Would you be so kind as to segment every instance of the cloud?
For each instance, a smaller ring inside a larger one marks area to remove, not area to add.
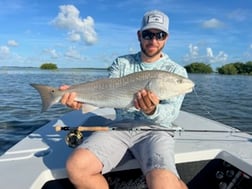
[[[228,54],[227,54],[223,51],[219,51],[217,55],[212,57],[209,59],[209,63],[226,63],[226,62],[228,58]]]
[[[9,47],[5,46],[0,46],[0,58],[3,59],[7,58],[11,53],[10,54],[10,50]]]
[[[206,50],[207,57],[211,57],[209,58],[213,57],[213,52],[211,48],[207,47]]]
[[[59,57],[59,56],[56,50],[54,49],[44,49],[44,51],[43,52],[47,54],[53,59],[55,59]]]
[[[221,64],[226,63],[226,62],[228,58],[228,54],[222,51],[219,51],[217,55],[214,55],[213,49],[209,47],[205,48],[201,48],[196,45],[190,44],[189,43],[188,50],[189,48],[189,53],[184,56],[184,61],[189,64],[193,62],[202,62],[208,64]]]
[[[64,53],[65,57],[72,59],[79,60],[84,60],[85,59],[74,47],[70,47],[65,53],[65,55]]]
[[[18,46],[18,43],[14,40],[9,40],[7,43],[8,46],[14,47]]]
[[[11,49],[7,46],[0,46],[0,62],[1,66],[4,65],[9,66],[13,64],[14,63],[19,63],[19,62],[21,59],[21,57],[16,54],[11,52]]]
[[[189,52],[191,57],[197,57],[199,53],[199,48],[197,46],[193,46],[191,43],[189,46]]]
[[[79,33],[72,31],[68,33],[69,37],[69,40],[73,42],[77,42],[81,40],[81,35]]]
[[[74,42],[80,41],[82,38],[86,44],[90,45],[94,44],[97,40],[97,34],[94,27],[95,23],[93,18],[90,16],[85,17],[87,18],[82,19],[79,14],[81,13],[79,11],[75,6],[71,5],[63,5],[58,8],[60,8],[60,12],[58,13],[57,17],[52,20],[52,24],[59,28],[65,29],[68,30],[69,41],[70,40]]]
[[[222,28],[224,25],[222,22],[215,18],[213,18],[202,22],[202,27],[204,28],[211,29],[218,28]]]

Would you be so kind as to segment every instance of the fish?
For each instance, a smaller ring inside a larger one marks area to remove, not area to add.
[[[53,105],[60,102],[60,100],[65,93],[75,92],[76,96],[75,101],[82,102],[88,105],[96,107],[105,108],[103,107],[112,108],[120,108],[125,109],[129,108],[134,107],[134,102],[135,94],[140,90],[145,89],[157,95],[160,100],[166,100],[172,97],[188,93],[192,91],[194,87],[194,81],[171,72],[158,70],[147,70],[149,71],[144,71],[132,73],[122,77],[116,78],[105,78],[78,84],[72,85],[66,90],[61,90],[57,88],[41,84],[34,84],[36,83],[29,84],[33,87],[39,92],[42,102],[42,107],[41,112],[43,112],[50,108]]]

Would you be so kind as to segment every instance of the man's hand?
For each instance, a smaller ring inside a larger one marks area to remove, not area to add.
[[[135,108],[140,110],[144,112],[145,114],[150,115],[154,114],[154,113],[156,109],[156,105],[159,104],[159,100],[157,96],[153,93],[144,89],[139,91],[136,94],[136,99],[135,97],[134,102]]]
[[[79,110],[82,106],[83,103],[75,101],[76,93],[74,92],[70,92],[72,93],[66,93],[62,96],[61,101],[62,104],[67,106],[73,109]],[[59,89],[61,90],[65,90],[69,88],[69,86],[67,85],[63,85],[62,87],[61,85]]]

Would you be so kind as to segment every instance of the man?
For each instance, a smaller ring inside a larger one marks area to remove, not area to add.
[[[109,131],[107,132],[95,132],[78,147],[69,158],[66,166],[69,178],[76,188],[81,189],[107,189],[109,187],[102,173],[108,172],[118,164],[128,149],[138,161],[145,176],[147,184],[149,189],[187,189],[186,185],[180,180],[175,166],[174,155],[174,142],[172,137],[166,131]],[[110,77],[121,77],[128,74],[145,70],[164,70],[178,74],[187,77],[185,69],[171,60],[168,56],[162,52],[168,38],[169,32],[169,19],[167,15],[157,10],[153,10],[146,13],[143,18],[141,27],[137,34],[141,49],[140,53],[118,57],[113,63],[110,69]],[[152,127],[159,128],[170,127],[172,122],[177,118],[184,97],[183,95],[171,98],[164,101],[160,101],[155,94],[144,89],[139,89],[135,96],[134,102],[135,108],[126,110],[116,109],[116,121],[128,120],[124,122],[131,123],[129,120],[136,121],[147,121],[152,124]],[[74,101],[76,93],[72,93],[62,96],[61,103],[78,110],[82,105],[81,103]],[[63,91],[68,86],[62,86]]]

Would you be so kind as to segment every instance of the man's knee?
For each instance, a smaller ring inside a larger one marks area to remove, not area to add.
[[[69,179],[74,183],[78,182],[78,181],[80,178],[81,177],[80,174],[81,173],[83,172],[85,161],[83,157],[85,155],[85,151],[82,151],[82,149],[78,149],[74,151],[68,159],[66,163],[66,169]]]
[[[83,175],[90,175],[95,174],[101,172],[102,168],[102,164],[99,160],[93,153],[86,149],[84,149],[78,148],[80,149],[76,149],[69,158],[66,163],[66,169],[68,174],[70,178],[73,177],[77,177]],[[81,174],[81,175],[78,174],[82,173]]]
[[[173,173],[170,171],[163,169],[155,169],[146,174],[146,180],[149,188],[152,189],[162,188],[177,189],[187,189],[187,187],[185,183]]]
[[[103,165],[99,159],[90,151],[89,150],[80,148],[81,149],[76,149],[69,158],[66,163],[66,168],[68,175],[68,177],[72,183],[76,188],[108,188],[108,186],[107,182],[101,174],[102,169]]]

